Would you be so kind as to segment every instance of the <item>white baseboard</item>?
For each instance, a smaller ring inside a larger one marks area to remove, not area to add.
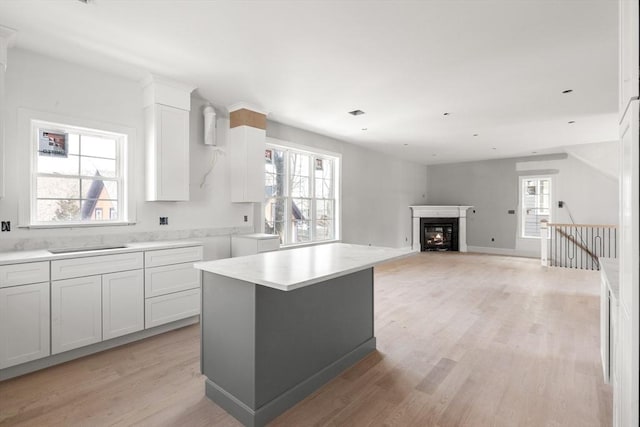
[[[539,258],[540,254],[536,252],[532,251],[519,250],[515,249],[502,248],[486,247],[472,246],[468,246],[468,252],[489,254],[511,256],[531,258]]]

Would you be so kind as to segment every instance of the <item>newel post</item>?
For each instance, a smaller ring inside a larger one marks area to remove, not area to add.
[[[548,220],[544,219],[541,222],[540,227],[541,257],[541,265],[545,267],[549,267],[548,254],[548,241],[549,235]]]

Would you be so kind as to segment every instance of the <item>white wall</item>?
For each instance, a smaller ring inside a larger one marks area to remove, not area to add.
[[[160,239],[194,238],[205,242],[205,258],[210,259],[229,256],[229,233],[251,231],[254,223],[253,213],[260,211],[251,204],[234,204],[230,202],[229,161],[224,138],[217,139],[222,153],[201,189],[201,183],[213,160],[214,148],[202,145],[202,109],[205,101],[192,95],[190,130],[190,202],[144,202],[144,139],[142,88],[139,82],[22,50],[13,49],[9,51],[6,87],[5,197],[0,200],[0,220],[12,222],[12,232],[0,234],[0,252],[5,250],[86,245]],[[129,226],[53,229],[36,229],[18,228],[20,185],[28,160],[23,157],[29,141],[21,139],[18,118],[20,108],[108,123],[135,129],[136,137],[133,143],[133,172],[131,186],[136,202],[136,224]],[[394,159],[378,153],[297,129],[269,122],[269,132],[274,136],[343,153],[343,238],[349,242],[404,247],[404,237],[409,235],[409,220],[408,205],[419,202],[426,186],[426,167]],[[158,216],[169,216],[169,226],[158,226]],[[245,214],[249,222],[242,221]]]
[[[552,195],[553,200],[552,223],[570,223],[569,211],[576,223],[589,224],[618,224],[618,184],[617,180],[571,155],[562,153],[555,155],[537,156],[428,166],[428,204],[457,204],[475,206],[468,212],[467,229],[467,240],[470,250],[484,250],[491,252],[539,257],[539,240],[518,238],[518,212],[519,194],[518,181],[520,176],[545,174],[552,176],[554,184]],[[556,203],[561,200],[565,202],[565,208],[558,208]],[[508,210],[514,210],[516,214],[509,214]]]
[[[144,135],[142,99],[142,87],[139,82],[13,48],[9,53],[6,84],[5,198],[0,200],[0,220],[11,220],[12,232],[0,235],[0,250],[4,250],[50,246],[68,246],[116,241],[147,240],[195,237],[207,243],[207,258],[228,256],[229,244],[227,235],[238,227],[246,228],[249,223],[243,223],[243,215],[252,215],[251,205],[230,203],[228,163],[223,156],[208,178],[206,186],[199,188],[203,177],[210,166],[213,148],[202,145],[202,120],[201,108],[205,101],[192,97],[190,151],[191,165],[189,202],[144,202]],[[19,109],[27,109],[110,123],[135,129],[136,136],[133,147],[131,187],[136,203],[136,225],[126,226],[61,229],[32,229],[18,228],[19,183],[28,164],[24,156],[28,140],[21,140],[18,121]],[[158,223],[158,216],[169,216],[169,225],[160,227]]]
[[[299,144],[331,151],[342,154],[342,239],[344,243],[367,244],[392,247],[404,247],[410,245],[411,236],[410,205],[424,204],[426,197],[427,168],[423,165],[396,159],[384,154],[314,133],[273,122],[268,122],[267,136]]]

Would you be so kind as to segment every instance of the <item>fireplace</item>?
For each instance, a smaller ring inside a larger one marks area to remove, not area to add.
[[[459,251],[458,237],[459,218],[420,218],[420,237],[421,251]]]
[[[451,226],[451,246],[447,249],[452,251],[467,252],[468,248],[466,239],[467,225],[467,210],[474,207],[465,205],[419,205],[410,207],[411,211],[411,246],[413,251],[425,251],[425,240],[429,240],[429,238],[425,239],[425,224],[434,225],[440,225],[442,228],[441,232],[448,231]],[[444,243],[438,244],[432,250],[444,249]],[[441,237],[435,236],[434,237],[443,238],[450,237],[446,235]],[[431,230],[432,232],[441,230]]]

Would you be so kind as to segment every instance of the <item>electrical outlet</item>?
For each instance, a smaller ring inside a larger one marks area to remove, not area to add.
[[[515,210],[508,210],[508,214],[515,214]]]
[[[244,218],[244,222],[248,222],[248,215],[244,215],[243,220]]]
[[[10,232],[11,230],[11,225],[10,221],[1,221],[1,231],[4,232]]]
[[[159,217],[159,224],[162,225],[166,225],[170,224],[168,222],[168,217]]]

